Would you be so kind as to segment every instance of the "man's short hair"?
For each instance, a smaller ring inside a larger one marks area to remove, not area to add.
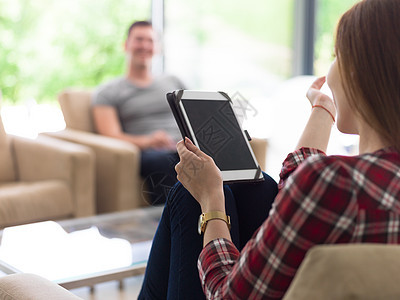
[[[152,23],[150,21],[144,20],[142,21],[136,21],[131,24],[128,30],[127,34],[128,38],[132,30],[136,27],[152,27]]]

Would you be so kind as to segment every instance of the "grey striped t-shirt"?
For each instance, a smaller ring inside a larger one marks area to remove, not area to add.
[[[117,78],[98,87],[93,94],[92,103],[95,106],[105,105],[114,107],[117,111],[124,132],[137,135],[149,134],[157,130],[164,130],[172,136],[177,141],[181,139],[180,133],[166,99],[166,93],[178,89],[184,89],[183,83],[174,76],[165,75],[154,79],[151,85],[145,88],[137,87],[130,81],[124,77]]]

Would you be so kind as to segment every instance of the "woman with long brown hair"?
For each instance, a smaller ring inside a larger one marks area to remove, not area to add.
[[[280,177],[279,191],[265,220],[239,253],[240,244],[234,243],[236,234],[235,221],[239,229],[245,222],[252,222],[251,217],[240,218],[241,209],[227,208],[234,197],[234,203],[252,203],[255,214],[259,213],[259,207],[255,203],[269,202],[272,194],[259,192],[260,187],[245,187],[246,192],[237,195],[238,188],[232,192],[224,188],[219,170],[211,159],[187,140],[177,143],[180,162],[176,167],[178,178],[182,185],[178,184],[171,193],[165,208],[166,214],[161,221],[154,243],[160,247],[153,247],[142,291],[141,298],[151,294],[161,298],[182,299],[193,293],[191,299],[204,298],[186,279],[175,275],[193,267],[193,257],[187,258],[187,252],[197,252],[186,245],[186,236],[195,235],[188,229],[196,227],[196,221],[184,216],[188,210],[203,213],[202,219],[203,245],[198,261],[200,280],[205,296],[210,299],[279,299],[283,297],[308,250],[317,244],[358,243],[400,243],[400,17],[400,0],[362,0],[342,16],[337,27],[335,50],[336,57],[327,76],[327,83],[333,94],[333,100],[319,90],[325,82],[325,77],[318,78],[309,89],[307,95],[312,107],[310,117],[295,151],[289,154],[284,162]],[[336,122],[340,132],[359,135],[359,154],[355,156],[329,156],[325,154],[332,126]],[[168,262],[175,261],[166,268],[160,267],[160,273],[155,278],[154,265],[161,258]],[[187,176],[192,162],[202,163],[203,167],[194,174]],[[158,290],[152,285],[157,280],[163,286],[164,290]],[[158,242],[164,239],[169,249],[163,249]],[[167,234],[161,227],[169,223],[171,229]],[[229,220],[225,214],[231,214],[232,230],[227,225]],[[273,184],[268,180],[266,191],[273,188]]]

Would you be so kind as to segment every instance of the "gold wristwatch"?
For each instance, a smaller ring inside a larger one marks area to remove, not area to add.
[[[198,222],[198,231],[200,235],[205,232],[206,227],[208,222],[209,221],[213,219],[220,219],[226,222],[228,226],[229,231],[231,227],[230,218],[230,216],[229,216],[224,213],[220,211],[210,211],[212,212],[202,213],[200,216]]]

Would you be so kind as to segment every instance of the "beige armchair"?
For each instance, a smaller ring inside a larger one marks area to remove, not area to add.
[[[56,132],[49,132],[41,134],[72,142],[90,147],[96,155],[96,207],[97,213],[101,213],[131,209],[139,207],[145,203],[141,194],[140,163],[140,150],[135,146],[127,142],[103,136],[96,134],[93,123],[91,109],[91,92],[84,90],[66,90],[58,95],[58,100],[61,107],[66,124],[66,129]]]
[[[127,142],[103,136],[96,134],[95,128],[93,123],[91,107],[91,92],[87,90],[68,89],[58,94],[58,100],[62,110],[66,124],[66,129],[58,132],[48,133],[44,133],[47,135],[91,147],[96,155],[96,175],[97,213],[130,209],[145,205],[146,202],[142,193],[143,182],[140,177],[140,152],[139,148]],[[265,163],[267,147],[267,141],[260,139],[253,139],[251,144],[258,160],[263,169],[265,167]]]
[[[0,227],[15,225],[24,223],[44,220],[86,216],[94,214],[95,210],[94,195],[94,155],[90,149],[82,146],[44,137],[33,140],[6,134],[0,116]]]
[[[83,299],[76,296],[64,288],[40,276],[33,274],[19,273],[0,277],[0,300],[43,300],[47,299],[62,300],[76,300]]]
[[[400,276],[400,245],[374,244],[339,244],[337,245],[321,245],[310,249],[295,276],[283,300],[306,300],[315,299],[334,300],[338,299],[343,300],[364,300],[368,299],[381,300],[389,300],[400,299],[400,286],[398,283]]]

